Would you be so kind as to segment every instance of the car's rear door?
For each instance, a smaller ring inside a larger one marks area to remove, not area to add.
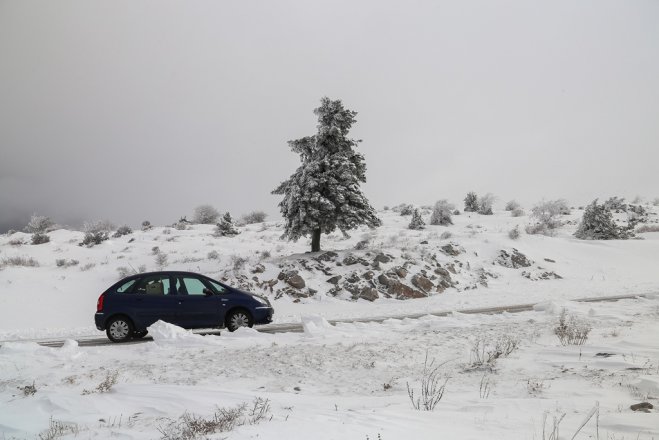
[[[189,328],[196,328],[217,327],[221,325],[220,298],[214,292],[210,285],[206,282],[204,278],[188,274],[175,275],[174,285],[178,293],[177,297],[179,302],[177,321],[184,327]]]
[[[164,273],[144,276],[137,283],[132,292],[133,296],[134,312],[137,318],[144,328],[159,320],[179,325],[177,319],[178,301],[171,288],[172,284],[170,274]]]

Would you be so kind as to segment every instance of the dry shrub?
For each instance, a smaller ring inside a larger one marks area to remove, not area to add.
[[[564,308],[559,316],[559,320],[554,329],[554,333],[558,338],[562,346],[571,345],[582,345],[587,341],[591,328],[589,324],[573,315],[567,316],[567,312]]]

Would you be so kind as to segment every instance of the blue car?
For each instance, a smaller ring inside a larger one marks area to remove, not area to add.
[[[187,329],[225,327],[231,332],[242,326],[251,327],[255,324],[266,324],[272,321],[273,309],[266,298],[233,288],[205,276],[189,272],[166,271],[146,273],[126,277],[102,293],[98,299],[95,320],[96,327],[100,330],[105,330],[109,339],[114,342],[122,342],[135,338],[143,338],[147,333],[147,327],[159,320],[165,321]]]

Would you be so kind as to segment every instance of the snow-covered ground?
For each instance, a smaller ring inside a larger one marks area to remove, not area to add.
[[[281,223],[269,222],[241,227],[239,236],[216,238],[211,225],[192,225],[186,231],[163,226],[111,239],[91,248],[78,246],[84,233],[60,229],[50,233],[51,241],[43,245],[15,244],[21,241],[29,244],[30,234],[19,233],[0,237],[0,340],[101,335],[92,324],[96,301],[100,293],[120,278],[118,268],[157,270],[155,247],[168,258],[164,268],[200,272],[269,296],[275,307],[275,322],[299,322],[302,315],[316,314],[331,319],[418,313],[597,296],[647,293],[659,291],[659,232],[639,234],[642,240],[591,241],[576,240],[572,235],[583,211],[577,210],[562,219],[567,223],[554,237],[524,234],[524,226],[532,221],[527,217],[511,217],[509,212],[499,211],[490,216],[466,213],[453,217],[453,226],[426,226],[425,230],[413,231],[406,228],[411,218],[390,210],[379,212],[384,226],[371,231],[365,228],[352,232],[349,239],[338,233],[322,237],[323,249],[338,254],[330,261],[314,261],[307,239],[294,243],[281,240]],[[439,278],[434,269],[449,268],[452,285],[441,293],[431,288],[426,298],[403,301],[386,297],[378,276],[404,266],[409,274],[400,282],[414,288],[411,279],[422,271],[438,285]],[[353,295],[344,287],[333,295],[327,280],[336,275],[342,276],[339,287],[374,285],[379,291],[379,298],[372,302],[362,299],[352,300]],[[530,267],[512,269],[494,263],[501,250],[511,252],[514,247],[534,262]],[[294,296],[281,292],[291,287],[277,277],[288,270],[297,270],[307,285]],[[15,257],[32,258],[39,267],[3,266],[2,262]],[[386,253],[392,260],[374,269],[370,264],[378,253]],[[521,275],[524,271],[533,279],[546,272],[555,272],[563,279],[531,280]],[[518,240],[509,239],[508,232],[518,224],[522,232]],[[352,256],[370,265],[342,263],[346,256]],[[57,267],[56,260],[77,261],[78,265]],[[458,251],[458,255],[449,255],[441,248],[449,244]],[[656,207],[649,207],[651,223],[657,221]],[[373,281],[363,279],[369,271],[373,272]],[[356,250],[357,244],[367,240],[363,250]],[[351,277],[360,281],[346,284]],[[276,282],[271,290],[266,286]]]
[[[248,407],[232,431],[204,435],[197,438],[266,439],[437,439],[543,439],[543,418],[548,439],[556,416],[560,421],[560,439],[570,439],[595,407],[600,409],[583,427],[577,438],[627,439],[651,439],[659,437],[659,414],[655,408],[648,413],[632,411],[629,405],[645,401],[656,404],[659,397],[659,296],[609,303],[584,304],[550,300],[531,312],[497,315],[461,315],[405,320],[389,320],[383,323],[327,325],[321,317],[304,318],[305,332],[269,335],[247,329],[219,336],[198,336],[159,321],[150,329],[155,341],[141,344],[82,348],[70,340],[61,348],[46,348],[30,342],[4,343],[0,350],[0,439],[33,438],[62,432],[65,438],[119,438],[128,439],[183,438],[181,415],[211,419],[214,413],[247,403]],[[419,396],[425,359],[439,366],[440,385],[447,380],[444,395],[432,411],[415,411],[408,395],[408,386]],[[553,331],[562,308],[592,328],[585,345],[562,346]],[[484,344],[484,353],[491,352],[497,342],[520,341],[515,349],[490,364],[478,367],[473,351],[479,341]],[[250,412],[256,398],[267,405],[264,416],[250,425]]]
[[[659,413],[631,411],[630,405],[646,401],[656,405],[659,394],[659,233],[641,233],[642,240],[582,241],[571,237],[582,211],[575,210],[555,236],[525,235],[513,241],[507,232],[518,224],[522,230],[531,220],[500,211],[491,216],[472,214],[455,215],[452,227],[429,226],[419,232],[406,229],[410,218],[388,210],[380,213],[385,225],[375,230],[361,229],[348,238],[336,233],[323,238],[322,247],[333,254],[307,254],[308,242],[291,243],[280,240],[281,225],[274,222],[244,226],[237,237],[213,237],[211,226],[196,225],[184,230],[160,227],[109,240],[91,248],[78,246],[83,233],[61,229],[50,233],[51,243],[30,246],[28,233],[0,237],[0,384],[0,438],[88,438],[163,439],[186,438],[184,419],[208,427],[200,421],[235,422],[230,431],[205,433],[197,438],[349,439],[442,438],[469,439],[549,439],[556,420],[560,420],[560,439],[570,438],[586,422],[576,438],[650,439],[659,437]],[[60,348],[45,348],[25,339],[103,335],[91,325],[98,295],[119,278],[119,268],[156,270],[156,254],[168,255],[164,268],[196,271],[268,295],[274,304],[276,322],[303,322],[304,333],[264,334],[249,328],[216,336],[199,336],[160,321],[150,328],[153,342],[82,348],[71,338]],[[370,317],[532,302],[539,304],[534,311],[515,314],[431,317],[329,326],[326,319]],[[419,397],[425,362],[436,367],[439,386],[447,380],[444,395],[432,412],[414,410],[407,386]],[[561,345],[554,332],[562,309],[592,330],[584,345]],[[382,281],[381,275],[420,292],[413,279],[422,275],[433,284],[422,298],[398,300]],[[647,294],[644,298],[607,303],[574,303],[567,299],[624,294]],[[531,260],[529,267],[510,268],[497,263],[502,250],[511,255],[515,248]],[[495,352],[497,345],[511,349],[486,365],[477,365],[477,358]],[[306,286],[294,289],[285,279],[295,270]],[[7,263],[17,257],[38,262],[38,266],[15,266]],[[373,301],[359,299],[365,286],[379,297]],[[76,265],[58,265],[55,260],[78,260]],[[327,280],[341,275],[337,285]]]

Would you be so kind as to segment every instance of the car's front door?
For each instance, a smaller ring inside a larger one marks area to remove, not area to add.
[[[183,327],[190,328],[196,328],[217,327],[221,325],[221,319],[219,311],[220,305],[220,298],[213,291],[208,283],[202,278],[186,274],[175,276],[175,284],[179,306],[177,319]]]

